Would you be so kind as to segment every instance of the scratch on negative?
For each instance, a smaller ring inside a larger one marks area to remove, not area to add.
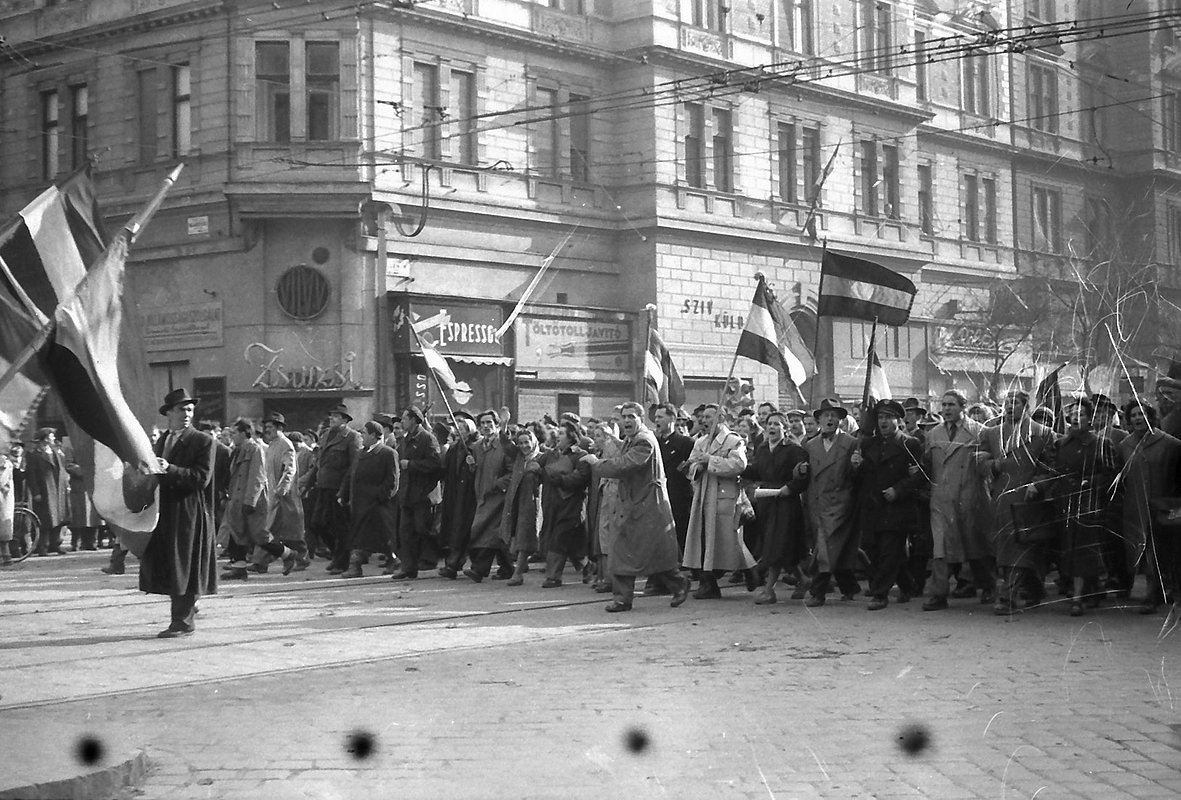
[[[982,734],[982,739],[986,736],[989,729],[991,725],[995,720],[998,717],[1005,712],[1003,710],[995,713],[992,717],[989,722],[986,726]]]
[[[825,779],[831,781],[831,778],[818,756],[812,748],[805,744],[805,746],[813,756],[815,760],[825,777]]]
[[[1040,792],[1049,787],[1047,786],[1042,786],[1037,789],[1031,797],[1030,800],[1036,800],[1036,798]]]
[[[978,680],[971,688],[965,697],[965,700],[970,698],[975,689],[979,687],[983,683]]]
[[[769,785],[754,748],[753,744],[749,744],[752,753],[752,757],[761,780],[771,799],[771,800],[775,800],[775,796]]]

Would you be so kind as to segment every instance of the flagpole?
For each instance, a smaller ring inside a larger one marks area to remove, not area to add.
[[[447,410],[457,434],[457,438],[463,445],[466,450],[470,450],[467,444],[466,439],[461,433],[456,416],[447,397],[447,393],[437,375],[428,363],[427,369],[434,381]],[[419,347],[420,351],[424,348],[418,333],[414,326],[413,321],[408,319],[407,323]]]
[[[173,185],[184,166],[182,161],[165,178],[158,190],[143,208],[116,234],[116,238],[123,236],[127,237],[127,245],[133,243],[160,207],[167,193]],[[56,330],[57,322],[55,317],[50,317],[30,342],[0,377],[0,390],[7,386],[24,367],[45,345]],[[73,289],[70,295],[59,300],[58,309],[72,301],[84,287],[91,273],[88,264],[88,271]],[[107,250],[114,244],[113,240],[107,247]]]
[[[819,346],[821,326],[818,304],[817,310],[812,354],[816,369],[816,373],[813,377],[813,383],[810,389],[809,405],[814,409],[816,405],[816,389],[820,376],[820,369]],[[823,281],[824,261],[827,250],[827,236],[822,241],[822,253],[820,262],[821,270],[821,285]],[[818,287],[818,299],[821,293],[820,287]],[[802,401],[802,393],[797,389]]]
[[[873,365],[873,358],[875,353],[876,333],[878,318],[874,316],[869,347],[867,353],[867,362],[865,379],[863,389],[862,408],[863,414],[868,410],[869,398],[869,394]]]
[[[735,351],[726,380],[723,384],[719,393],[719,407],[723,404],[725,392],[734,373],[739,355],[739,349],[736,345]],[[754,277],[756,282],[756,293],[760,283],[764,281],[764,275],[760,272],[756,272]]]
[[[646,327],[644,351],[640,365],[641,391],[646,395],[647,387],[647,365],[651,350],[651,337],[654,315],[657,309],[655,304],[650,303],[645,306],[646,318]],[[661,403],[659,388],[657,389],[655,403]]]

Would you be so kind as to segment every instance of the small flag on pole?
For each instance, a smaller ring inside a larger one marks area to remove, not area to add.
[[[1067,363],[1063,363],[1049,374],[1041,381],[1036,389],[1034,407],[1047,407],[1054,413],[1054,429],[1056,433],[1065,433],[1062,398],[1059,379],[1059,374]]]
[[[679,407],[685,403],[685,391],[683,381],[661,336],[655,326],[650,326],[647,352],[645,353],[644,380],[649,403],[670,403]]]
[[[776,300],[763,275],[759,272],[756,276],[757,284],[755,294],[745,328],[739,340],[737,354],[773,367],[786,376],[798,387],[814,375],[816,371],[813,355],[804,343],[792,321]]]
[[[899,326],[907,323],[917,290],[915,285],[907,278],[885,267],[870,261],[826,250],[823,258],[817,315],[860,319],[871,321],[876,319],[881,325]]]
[[[473,397],[469,384],[458,380],[445,357],[432,346],[420,338],[415,330],[415,336],[420,346],[422,355],[427,365],[435,375],[440,385],[446,389],[454,398],[459,405],[466,405]]]
[[[881,400],[892,399],[892,395],[885,372],[876,352],[876,348],[871,345],[868,356],[870,360],[869,400],[871,404]]]

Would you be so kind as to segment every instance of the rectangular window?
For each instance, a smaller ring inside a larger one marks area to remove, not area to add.
[[[584,13],[584,4],[583,0],[548,0],[548,6],[553,9],[564,11],[573,14],[580,14]]]
[[[814,55],[814,0],[780,0],[776,5],[779,12],[779,44],[782,48],[806,55]]]
[[[58,91],[46,91],[41,94],[41,128],[42,150],[42,177],[46,179],[53,179],[60,170],[59,154],[60,140],[58,97]]]
[[[1029,94],[1031,125],[1034,129],[1054,134],[1058,134],[1058,95],[1057,72],[1049,66],[1030,65],[1030,85]]]
[[[339,117],[340,75],[339,42],[314,42],[310,41],[305,43],[307,139],[311,141],[329,141],[339,138],[337,121]]]
[[[192,148],[191,91],[191,72],[189,64],[181,64],[172,68],[173,111],[172,116],[172,155],[177,158],[190,152]]]
[[[926,32],[916,30],[914,36],[915,66],[916,96],[919,101],[928,101],[928,74],[926,58],[924,51],[926,40]]]
[[[70,86],[72,111],[71,120],[71,169],[78,169],[85,163],[88,157],[88,88],[85,84]]]
[[[897,146],[891,145],[883,145],[881,151],[883,168],[882,173],[885,207],[885,216],[891,219],[901,219],[899,154]]]
[[[988,78],[989,60],[983,56],[969,56],[961,58],[962,70],[962,99],[964,111],[980,116],[987,117],[991,115],[990,83]]]
[[[802,174],[804,197],[805,201],[810,204],[818,200],[821,187],[822,173],[820,139],[820,128],[804,126],[801,133]]]
[[[290,114],[290,99],[289,46],[287,42],[256,42],[256,96],[258,107],[258,136],[262,141],[289,142],[291,137]]]
[[[422,144],[421,149],[422,157],[431,160],[439,160],[441,152],[441,129],[438,66],[416,62],[413,66],[414,94],[413,106],[416,117],[413,123],[418,125]]]
[[[990,244],[996,244],[998,240],[997,221],[997,184],[995,178],[989,177],[983,177],[981,181],[983,209],[983,231],[984,241]]]
[[[693,25],[715,31],[723,31],[725,16],[730,10],[726,0],[690,0],[691,6],[691,20]]]
[[[590,180],[591,116],[587,102],[589,98],[571,93],[569,107],[569,160],[571,175],[575,180],[586,182]]]
[[[875,217],[879,216],[878,195],[879,177],[877,143],[872,141],[862,141],[859,155],[861,176],[859,211],[866,216]]]
[[[1162,128],[1164,149],[1169,152],[1181,152],[1181,92],[1174,91],[1164,95],[1162,99]]]
[[[1033,200],[1034,250],[1060,254],[1062,247],[1061,193],[1056,190],[1034,186],[1033,191]]]
[[[713,129],[712,146],[713,154],[714,186],[718,191],[727,192],[733,192],[732,135],[731,123],[732,119],[730,110],[714,108],[712,113]]]
[[[778,193],[781,200],[791,203],[797,202],[796,168],[797,151],[796,136],[796,128],[794,124],[780,122],[777,127],[778,181]]]
[[[538,88],[536,92],[537,120],[535,132],[536,172],[556,178],[560,170],[560,136],[559,120],[555,117],[559,113],[557,89]]]
[[[964,203],[964,236],[969,241],[980,242],[979,220],[979,194],[977,178],[975,174],[964,174],[963,179]]]
[[[933,235],[933,189],[932,166],[928,164],[919,164],[918,169],[919,190],[918,199],[920,227],[923,233],[927,235]]]
[[[690,186],[704,189],[704,149],[703,145],[705,124],[704,119],[704,107],[698,103],[685,103],[685,112],[686,130],[684,136],[684,141],[686,176],[686,183]]]
[[[137,72],[138,137],[137,142],[139,163],[146,164],[154,162],[158,153],[158,142],[157,127],[158,123],[157,86],[157,77],[155,69]]]
[[[450,104],[451,108],[450,121],[454,127],[452,159],[460,164],[476,165],[478,161],[477,119],[475,77],[474,73],[452,70],[451,77]]]
[[[861,39],[862,55],[861,62],[864,69],[875,72],[889,72],[891,68],[892,30],[892,23],[890,5],[882,0],[861,0]]]

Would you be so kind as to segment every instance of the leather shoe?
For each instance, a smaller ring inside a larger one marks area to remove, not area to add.
[[[885,609],[888,605],[888,599],[881,597],[874,597],[870,602],[866,610],[872,611]]]
[[[711,585],[703,583],[697,590],[692,593],[693,598],[700,600],[709,599],[721,599],[721,594],[720,587],[715,584]]]
[[[643,589],[642,596],[646,597],[661,596],[670,594],[669,590],[665,586],[655,583],[647,583]]]
[[[190,636],[194,633],[194,629],[175,629],[170,627],[157,634],[157,638],[165,639],[180,638]]]
[[[688,597],[691,584],[687,578],[682,578],[679,586],[674,592],[669,607],[676,608],[683,604]]]
[[[805,600],[805,607],[819,607],[824,605],[826,601],[825,597],[821,595],[809,595]]]
[[[474,582],[479,583],[483,580],[483,576],[479,573],[472,569],[464,569],[463,574]]]
[[[625,604],[617,601],[613,601],[605,607],[605,611],[609,613],[615,613],[629,611],[633,608],[630,604]]]
[[[524,581],[522,575],[515,575],[506,582],[506,586],[514,587],[523,585]]]
[[[560,587],[562,583],[561,579],[555,578],[546,578],[541,585],[543,589],[555,588]]]
[[[105,574],[112,575],[121,575],[125,574],[125,568],[119,567],[106,566],[106,567],[101,568],[101,572]]]
[[[244,569],[232,569],[221,573],[219,577],[220,580],[239,580],[244,581],[248,579],[248,572]]]
[[[453,580],[457,578],[458,572],[454,569],[445,566],[438,569],[438,573],[439,577]]]
[[[418,578],[417,573],[409,573],[402,571],[394,573],[391,577],[391,580],[397,581],[402,580],[413,580]]]
[[[344,567],[340,567],[334,564],[332,564],[327,567],[326,572],[327,574],[336,575],[342,574],[346,571]]]
[[[777,596],[773,589],[765,588],[756,597],[754,601],[755,605],[760,605],[773,604],[777,602]]]
[[[922,603],[922,611],[929,611],[946,610],[948,607],[948,601],[946,597],[940,596],[932,596]]]
[[[754,569],[748,569],[741,571],[744,579],[746,591],[753,592],[759,587],[758,578]]]
[[[281,574],[285,576],[289,575],[295,568],[298,558],[296,551],[289,550],[287,556],[282,559],[283,568]]]
[[[594,591],[597,593],[608,593],[612,592],[613,588],[611,582],[602,582],[594,585]]]

